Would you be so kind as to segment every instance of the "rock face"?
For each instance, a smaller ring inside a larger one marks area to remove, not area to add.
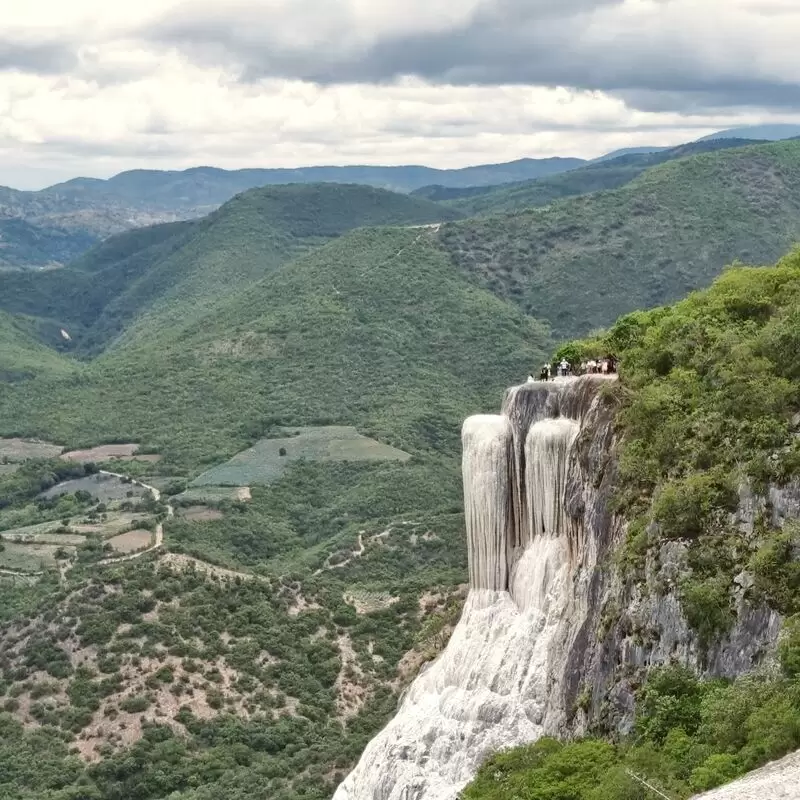
[[[767,609],[751,608],[741,594],[737,626],[711,653],[702,654],[683,617],[673,585],[683,569],[684,548],[668,545],[648,565],[648,581],[629,585],[614,567],[613,552],[625,538],[625,523],[611,512],[610,502],[616,467],[613,398],[602,388],[611,378],[586,376],[509,388],[500,414],[467,418],[462,431],[465,510],[471,588],[461,618],[442,656],[422,671],[403,697],[396,716],[369,744],[354,770],[337,789],[333,800],[453,800],[490,753],[547,736],[581,733],[597,720],[625,731],[632,722],[633,686],[646,667],[676,659],[716,674],[733,675],[750,668],[773,647],[782,621]]]

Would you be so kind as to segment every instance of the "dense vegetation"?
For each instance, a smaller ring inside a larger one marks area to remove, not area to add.
[[[707,643],[728,628],[733,620],[731,596],[734,576],[747,566],[756,577],[756,590],[784,614],[800,612],[800,574],[792,564],[798,533],[790,526],[776,529],[769,506],[759,508],[753,532],[732,520],[743,481],[755,495],[764,494],[768,485],[779,487],[800,475],[800,445],[796,437],[800,399],[800,253],[794,253],[772,268],[736,268],[728,270],[708,289],[672,306],[624,316],[600,338],[568,344],[560,351],[575,360],[608,350],[622,358],[621,419],[625,437],[620,460],[618,505],[631,521],[628,557],[632,565],[640,564],[647,548],[669,539],[688,543],[688,569],[681,585],[682,602],[690,623]]]
[[[167,462],[182,468],[218,463],[249,444],[274,425],[352,424],[365,434],[413,453],[429,450],[456,454],[459,422],[468,412],[494,404],[505,386],[522,377],[543,357],[549,342],[546,331],[505,302],[466,281],[435,242],[435,232],[427,229],[365,229],[348,235],[278,270],[196,322],[190,310],[182,318],[166,316],[132,328],[124,344],[86,366],[79,381],[41,379],[0,388],[0,426],[5,434],[32,434],[67,444],[129,440],[164,453]]]
[[[609,324],[621,314],[673,301],[710,282],[725,265],[737,259],[750,263],[772,263],[788,250],[800,236],[800,140],[720,151],[676,160],[649,169],[625,187],[550,204],[546,208],[449,224],[442,227],[442,241],[457,265],[493,292],[514,301],[527,313],[550,324],[558,338],[584,334]]]
[[[462,794],[463,800],[505,800],[512,797],[540,800],[648,800],[655,795],[630,775],[631,771],[671,798],[681,800],[731,780],[800,746],[800,682],[797,670],[800,642],[796,641],[792,649],[786,648],[783,677],[747,676],[732,682],[698,680],[690,671],[674,666],[653,670],[639,695],[635,730],[627,739],[615,742],[592,737],[564,744],[546,737],[531,745],[495,755],[486,761],[473,783]]]
[[[734,576],[744,570],[752,576],[751,602],[768,604],[786,616],[778,651],[780,670],[770,668],[730,681],[702,681],[687,669],[673,665],[652,671],[638,694],[635,732],[620,740],[592,738],[564,744],[549,739],[490,758],[462,797],[466,800],[524,797],[533,800],[646,800],[649,792],[628,773],[633,771],[676,800],[719,785],[800,746],[800,563],[797,559],[800,525],[790,520],[783,528],[774,525],[769,505],[756,503],[756,523],[751,531],[730,516],[738,504],[740,483],[748,483],[756,496],[800,478],[800,448],[797,437],[800,388],[800,252],[769,268],[731,268],[710,287],[670,307],[626,315],[601,336],[565,344],[557,354],[575,362],[612,352],[622,360],[622,382],[612,391],[620,407],[619,420],[623,434],[619,471],[618,508],[631,521],[622,567],[638,572],[646,552],[669,540],[685,544],[687,567],[678,589],[684,612],[706,647],[726,631],[734,619]]]
[[[530,213],[430,227],[350,228],[384,221],[410,227],[442,218],[437,205],[359,187],[291,187],[247,193],[202,221],[160,226],[115,237],[69,268],[35,276],[3,275],[9,330],[36,345],[68,322],[77,355],[97,355],[85,364],[47,350],[58,370],[33,352],[34,379],[0,383],[0,433],[44,437],[69,446],[131,440],[165,456],[161,462],[120,465],[176,494],[198,473],[285,426],[345,424],[413,454],[407,463],[351,464],[292,463],[269,487],[253,487],[251,501],[171,499],[177,514],[164,522],[165,548],[134,562],[98,565],[105,553],[95,540],[77,546],[68,571],[46,573],[38,583],[1,576],[0,704],[9,716],[0,718],[0,794],[21,800],[210,800],[217,797],[323,798],[392,711],[397,694],[423,660],[440,650],[458,613],[465,566],[460,498],[458,427],[464,415],[496,406],[504,386],[523,378],[550,348],[549,332],[523,311],[532,307],[561,333],[586,331],[621,310],[670,297],[709,279],[729,249],[769,251],[794,234],[797,142],[684,159],[655,168],[620,190]],[[679,596],[691,623],[709,647],[730,623],[733,576],[745,566],[753,577],[750,595],[789,615],[798,614],[797,529],[776,530],[764,508],[752,533],[739,530],[727,517],[745,475],[756,493],[796,475],[800,309],[800,256],[767,270],[729,270],[713,287],[671,307],[627,315],[602,336],[566,346],[573,359],[611,349],[623,359],[622,387],[615,395],[625,436],[618,504],[633,524],[623,559],[629,580],[637,580],[645,551],[668,539],[685,543],[687,563]],[[552,782],[551,800],[591,797],[590,779],[612,793],[621,767],[640,769],[680,796],[740,772],[797,743],[798,626],[788,622],[781,650],[783,674],[725,684],[700,684],[680,670],[654,674],[640,696],[637,733],[629,742],[544,743],[482,775],[474,792],[519,779],[519,796]],[[39,461],[0,478],[9,502],[2,520],[58,518],[85,500],[75,494],[48,504],[36,495],[70,465]]]
[[[86,355],[98,352],[134,321],[145,329],[178,319],[198,318],[204,310],[234,292],[244,292],[247,287],[285,262],[356,227],[385,224],[416,225],[457,218],[460,214],[430,202],[368,187],[348,185],[303,185],[256,189],[239,196],[203,220],[144,228],[114,236],[66,268],[44,272],[0,272],[0,308],[58,322],[69,330],[77,349]]]

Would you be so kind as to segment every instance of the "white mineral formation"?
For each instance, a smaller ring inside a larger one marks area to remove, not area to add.
[[[502,414],[473,416],[465,421],[462,432],[465,509],[471,588],[460,620],[444,652],[409,687],[394,718],[368,745],[357,766],[338,788],[333,800],[452,800],[489,754],[563,729],[567,712],[564,687],[570,676],[569,657],[589,608],[589,587],[597,552],[592,543],[591,513],[583,495],[591,489],[581,472],[575,445],[596,400],[600,375],[539,383],[527,383],[507,391]]]
[[[692,800],[798,800],[800,796],[800,751],[796,751],[780,760],[772,762],[761,768],[749,773],[740,779],[704,794],[695,796]]]

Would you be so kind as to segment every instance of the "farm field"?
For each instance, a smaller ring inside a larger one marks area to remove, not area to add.
[[[319,462],[349,461],[353,462],[406,461],[411,457],[408,453],[359,434],[355,428],[346,426],[292,428],[291,434],[281,438],[262,439],[249,449],[237,454],[227,462],[204,472],[192,482],[192,486],[241,486],[245,484],[269,484],[278,479],[289,464],[300,459]]]
[[[52,544],[23,544],[3,541],[4,546],[0,554],[0,568],[25,572],[36,572],[56,567],[55,553],[60,547]]]
[[[84,463],[123,459],[153,463],[161,459],[160,454],[138,454],[139,444],[135,443],[102,445],[87,449],[71,451],[62,454],[61,458],[65,460]]]
[[[183,508],[179,511],[179,515],[188,521],[193,522],[203,522],[217,520],[223,518],[223,513],[217,509],[202,505],[195,505]]]
[[[62,452],[63,447],[51,443],[35,440],[29,440],[18,438],[0,438],[0,461],[16,463],[31,459],[50,458],[58,456]]]
[[[145,521],[149,517],[145,514],[141,514],[124,512],[116,513],[113,512],[106,515],[106,519],[96,523],[76,524],[71,524],[70,528],[75,531],[82,534],[93,534],[98,535],[104,538],[115,535],[121,532],[135,524],[139,524]]]
[[[119,534],[107,540],[115,552],[123,554],[134,552],[138,550],[143,549],[150,545],[152,538],[152,533],[144,529],[137,529]]]
[[[78,491],[85,491],[100,502],[105,503],[143,497],[149,492],[141,486],[131,482],[126,482],[115,476],[100,473],[81,478],[65,481],[44,492],[39,496],[49,499],[60,495],[74,493]]]
[[[197,505],[209,503],[217,503],[227,501],[249,501],[251,497],[249,487],[243,486],[223,486],[207,485],[187,488],[175,498],[180,503]]]
[[[49,522],[1,532],[0,537],[4,542],[15,542],[23,544],[65,545],[76,546],[82,544],[87,539],[84,535],[76,533],[57,533],[53,532],[61,527],[61,522]]]

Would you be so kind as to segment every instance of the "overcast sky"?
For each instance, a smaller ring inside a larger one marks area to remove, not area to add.
[[[0,184],[32,189],[76,175],[103,177],[134,167],[169,169],[200,165],[228,167],[361,163],[420,163],[443,167],[556,155],[591,157],[623,146],[682,143],[723,127],[764,122],[800,122],[800,2],[793,0],[196,0],[187,3],[174,0],[0,0]]]

